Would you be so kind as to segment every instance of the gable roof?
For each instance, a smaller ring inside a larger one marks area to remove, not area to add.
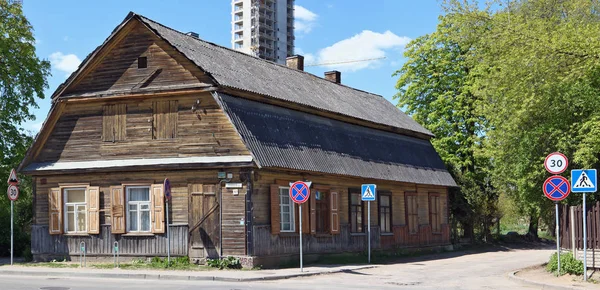
[[[339,114],[403,130],[422,134],[426,136],[433,136],[433,134],[401,111],[382,96],[359,90],[329,81],[311,74],[227,48],[184,34],[140,15],[133,15],[139,19],[159,36],[172,45],[189,59],[214,78],[216,82],[222,86],[263,95],[273,98]]]
[[[285,108],[253,101],[221,93],[213,93],[215,97],[234,125],[259,166],[265,168],[281,168],[317,172],[376,179],[445,186],[456,186],[455,182],[445,167],[443,162],[429,141],[412,137],[364,127]]]

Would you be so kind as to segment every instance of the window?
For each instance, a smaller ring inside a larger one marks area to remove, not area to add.
[[[102,127],[103,131],[102,136],[102,141],[110,142],[121,141],[125,140],[126,136],[126,104],[114,104],[110,105],[103,105],[103,120]]]
[[[429,200],[430,202],[429,207],[430,219],[431,229],[433,233],[440,233],[441,231],[441,209],[440,198],[439,194],[430,194],[429,196]]]
[[[364,215],[363,210],[363,203],[361,199],[361,194],[359,189],[349,189],[350,211],[350,218],[351,232],[355,233],[359,233],[363,232],[363,219]]]
[[[75,235],[99,234],[99,229],[100,225],[99,218],[99,200],[100,191],[98,186],[90,186],[87,184],[77,183],[79,184],[64,184],[58,187],[48,189],[48,213],[49,235],[59,235],[64,233]]]
[[[379,203],[378,201],[379,209],[379,217],[380,231],[383,233],[391,233],[392,214],[391,205],[391,193],[385,193],[381,192],[379,195]]]
[[[64,189],[65,211],[65,233],[87,233],[87,220],[86,197],[86,188],[70,188],[68,189]]]
[[[316,233],[323,234],[330,233],[330,214],[329,210],[330,208],[329,201],[329,197],[327,193],[323,191],[316,191],[315,195],[316,203]]]
[[[418,233],[418,225],[419,227],[418,218],[418,206],[417,197],[416,193],[405,193],[406,220],[407,226],[408,224],[409,233],[414,234]]]
[[[153,103],[153,139],[171,139],[176,138],[177,129],[178,111],[178,101],[157,101]]]
[[[150,232],[151,228],[150,219],[150,186],[132,186],[126,187],[127,195],[127,228],[128,232]]]
[[[147,68],[147,57],[138,57],[138,63],[137,61],[138,67],[138,69]]]
[[[280,215],[280,232],[295,232],[295,224],[294,203],[289,195],[289,187],[279,187],[279,193]]]

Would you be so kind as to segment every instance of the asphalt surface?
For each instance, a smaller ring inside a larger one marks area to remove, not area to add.
[[[33,289],[56,290],[101,289],[167,289],[171,290],[204,289],[328,289],[332,290],[343,289],[540,289],[540,286],[529,285],[509,278],[508,273],[518,269],[546,262],[553,251],[551,246],[533,249],[523,248],[518,249],[497,247],[489,248],[484,250],[455,252],[406,259],[393,264],[382,265],[376,268],[353,271],[343,273],[263,282],[231,282],[150,280],[47,277],[0,276],[0,289]]]

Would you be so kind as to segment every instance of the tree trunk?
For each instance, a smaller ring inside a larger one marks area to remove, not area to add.
[[[539,219],[538,215],[534,214],[531,214],[530,216],[529,227],[527,235],[535,239],[538,239],[538,233]]]

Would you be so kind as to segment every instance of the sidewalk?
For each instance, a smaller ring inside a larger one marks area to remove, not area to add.
[[[217,281],[240,282],[271,280],[276,280],[307,276],[319,275],[354,271],[376,267],[372,265],[346,266],[337,266],[325,266],[305,267],[302,273],[299,268],[285,269],[263,270],[220,270],[198,271],[156,270],[133,270],[109,269],[67,268],[32,267],[20,266],[0,266],[0,275],[38,276],[55,277],[82,277],[136,279],[165,280],[202,280]]]

